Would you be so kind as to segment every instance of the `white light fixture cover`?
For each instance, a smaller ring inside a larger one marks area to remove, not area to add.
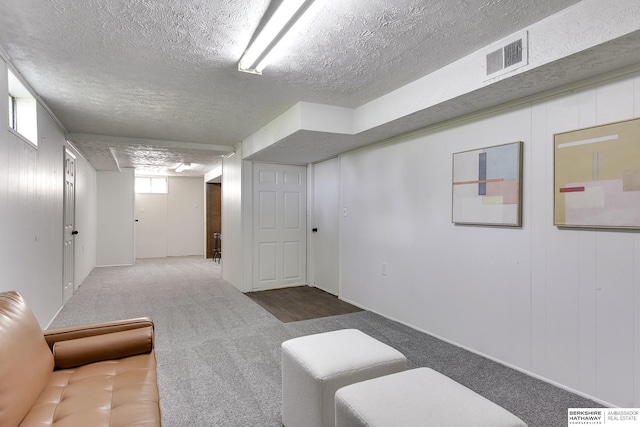
[[[191,163],[186,162],[179,165],[179,166],[175,168],[175,172],[180,173],[187,169],[188,169],[191,167]]]
[[[267,64],[270,54],[276,46],[299,19],[309,8],[314,0],[283,0],[274,13],[247,49],[241,58],[238,64],[238,70],[241,71],[256,74],[262,74],[262,71]]]

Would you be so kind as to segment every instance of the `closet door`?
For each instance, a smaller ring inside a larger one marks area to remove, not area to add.
[[[326,161],[314,165],[313,205],[314,219],[313,228],[317,230],[312,235],[313,243],[314,286],[334,295],[339,296],[339,233],[340,211],[339,203],[340,181],[340,165],[338,158]]]
[[[302,166],[281,165],[254,163],[253,178],[253,203],[254,207],[253,234],[254,238],[253,251],[253,290],[258,290],[302,285],[306,284],[306,167]]]

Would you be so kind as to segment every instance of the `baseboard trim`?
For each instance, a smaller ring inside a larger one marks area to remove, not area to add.
[[[390,320],[394,321],[447,343],[463,349],[480,356],[527,375],[579,396],[593,401],[608,408],[617,408],[618,406],[591,395],[572,388],[525,369],[501,360],[495,357],[485,354],[474,349],[438,335],[400,320],[373,310],[363,305],[352,301],[346,298],[339,297],[339,299],[367,311],[374,313]]]
[[[64,308],[64,304],[63,304],[54,315],[47,325],[45,326],[44,330],[50,329],[49,328],[54,321],[58,315],[62,310]]]
[[[100,268],[115,267],[119,267],[132,266],[135,264],[114,264],[110,265],[96,265],[96,268]]]

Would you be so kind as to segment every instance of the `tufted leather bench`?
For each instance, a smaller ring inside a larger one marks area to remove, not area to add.
[[[160,426],[161,420],[154,349],[154,332],[152,319],[142,318],[42,331],[33,314],[19,294],[15,292],[0,293],[0,426],[40,427],[51,426],[113,427],[137,425]]]

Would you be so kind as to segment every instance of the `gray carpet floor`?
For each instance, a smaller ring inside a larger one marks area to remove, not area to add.
[[[246,296],[220,278],[220,264],[197,257],[180,257],[163,259],[139,260],[131,267],[96,268],[61,311],[50,328],[151,315],[156,325],[156,348],[163,427],[202,426],[281,426],[281,389],[280,344],[287,339],[310,334],[346,328],[356,328],[399,350],[408,358],[408,368],[431,367],[495,402],[521,418],[531,427],[567,426],[567,407],[599,407],[595,403],[370,312],[363,312],[283,324]]]

